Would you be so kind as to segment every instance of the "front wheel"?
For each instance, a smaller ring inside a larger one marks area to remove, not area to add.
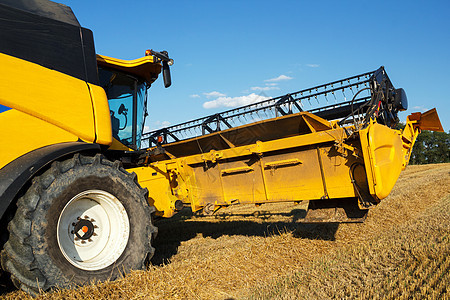
[[[113,280],[124,272],[145,268],[154,251],[151,245],[152,235],[156,234],[156,229],[152,224],[151,214],[154,209],[147,203],[147,191],[139,186],[135,174],[130,174],[123,169],[118,162],[112,163],[99,154],[94,157],[76,155],[67,161],[53,163],[51,168],[35,179],[25,195],[18,200],[18,209],[13,219],[8,226],[10,236],[2,252],[2,267],[10,273],[15,286],[35,295],[40,289],[47,290],[53,287],[69,287],[98,281]]]

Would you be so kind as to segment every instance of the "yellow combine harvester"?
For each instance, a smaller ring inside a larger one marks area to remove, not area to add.
[[[142,133],[146,111],[147,90],[162,71],[166,88],[171,84],[169,67],[173,62],[166,52],[147,51],[145,57],[129,61],[96,55],[91,31],[80,26],[69,7],[45,0],[19,1],[1,0],[0,5],[0,142],[0,233],[1,265],[17,287],[32,294],[56,287],[67,287],[116,278],[123,272],[145,268],[153,253],[151,242],[156,233],[152,220],[153,216],[170,217],[184,207],[210,214],[225,206],[247,203],[310,201],[306,222],[324,222],[363,221],[369,209],[389,194],[401,172],[408,163],[415,140],[421,130],[443,130],[435,110],[410,115],[404,130],[393,130],[398,121],[397,112],[407,108],[406,95],[402,89],[395,89],[383,68],[363,74],[148,133]],[[335,98],[334,104],[305,111],[303,103],[326,96]],[[353,94],[351,101],[338,101],[335,94],[350,90]],[[254,122],[242,121],[253,115],[260,120]]]

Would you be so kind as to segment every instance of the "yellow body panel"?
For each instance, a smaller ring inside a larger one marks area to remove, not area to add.
[[[341,149],[341,153],[337,151],[338,147],[334,146],[330,146],[326,147],[322,147],[318,150],[322,164],[323,176],[323,186],[326,191],[326,197],[333,199],[341,198],[354,197],[356,196],[355,189],[352,183],[352,179],[350,173],[350,166],[355,165],[356,169],[354,176],[361,187],[365,187],[367,179],[362,167],[362,158],[354,155],[349,151]]]
[[[161,71],[161,65],[159,62],[155,61],[153,56],[148,56],[142,57],[138,59],[132,60],[123,60],[110,57],[102,55],[97,55],[97,59],[98,65],[116,70],[122,71],[125,73],[133,75],[145,79],[148,84],[152,83],[157,79],[158,75]]]
[[[365,165],[370,177],[369,184],[370,193],[380,199],[387,197],[395,184],[401,171],[404,167],[403,149],[401,132],[373,122],[368,128],[360,131],[361,140],[365,157]]]
[[[111,145],[113,139],[112,134],[111,120],[110,115],[110,111],[108,101],[104,89],[98,86],[88,83],[87,83],[89,88],[92,101],[92,105],[94,114],[96,142],[97,143],[105,145]]]
[[[133,68],[146,64],[151,64],[156,63],[154,60],[153,56],[145,56],[137,59],[131,60],[125,60],[119,59],[97,54],[97,61],[99,61],[103,62],[107,64],[124,67],[127,68]]]
[[[128,151],[132,151],[134,150],[124,145],[119,141],[113,137],[112,140],[112,142],[109,148],[107,149],[112,150],[117,150]]]
[[[69,132],[87,142],[94,142],[96,134],[92,102],[89,88],[86,82],[53,70],[10,56],[4,54],[0,54],[0,64],[2,68],[2,72],[0,72],[0,104],[18,110],[61,128],[66,131]],[[101,102],[97,98],[96,101]]]
[[[171,217],[175,212],[174,202],[179,199],[174,194],[170,184],[170,175],[167,171],[166,164],[156,164],[152,167],[141,167],[128,169],[127,171],[136,173],[138,177],[139,183],[143,188],[147,188],[149,192],[149,204],[155,206],[157,212],[155,214],[166,217]]]
[[[0,130],[0,139],[2,146],[0,149],[0,169],[13,160],[36,149],[46,146],[58,143],[78,141],[78,137],[75,135],[56,126],[37,118],[13,109],[0,114],[0,128],[8,128],[8,130]]]

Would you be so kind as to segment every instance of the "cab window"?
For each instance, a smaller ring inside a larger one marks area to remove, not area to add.
[[[106,69],[99,67],[99,76],[100,84],[104,89],[108,98],[112,128],[113,137],[128,147],[138,149],[140,146],[140,140],[144,123],[146,104],[146,93],[147,89],[145,83],[130,75],[115,71]]]

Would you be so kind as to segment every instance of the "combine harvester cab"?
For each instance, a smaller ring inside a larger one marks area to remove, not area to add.
[[[157,214],[168,217],[185,206],[190,206],[192,210],[212,214],[220,208],[237,204],[252,203],[257,205],[270,202],[289,202],[310,201],[305,222],[360,222],[366,218],[369,207],[376,205],[391,192],[400,173],[408,163],[415,140],[421,130],[443,131],[435,109],[422,114],[414,113],[407,118],[406,127],[402,130],[394,129],[398,122],[398,112],[408,109],[406,95],[403,90],[394,88],[383,67],[377,70],[257,103],[158,130],[144,135],[144,142],[149,143],[148,166],[135,169],[142,185],[153,191],[150,201],[157,209]],[[303,110],[306,105],[322,98],[335,103],[328,106]],[[265,115],[268,119],[247,124],[251,117],[260,119]],[[345,94],[350,92],[353,97],[350,101],[346,100]],[[338,100],[337,95],[344,95],[344,101]]]

